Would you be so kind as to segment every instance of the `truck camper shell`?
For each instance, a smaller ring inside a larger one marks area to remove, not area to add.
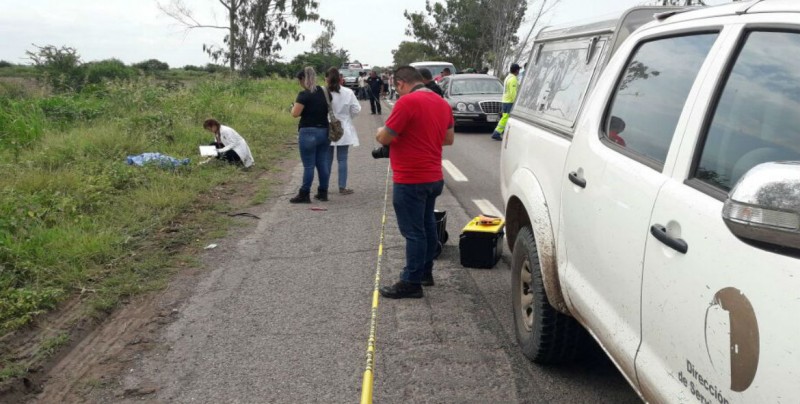
[[[600,73],[624,40],[637,29],[646,24],[656,20],[658,15],[682,10],[686,7],[646,7],[630,8],[618,18],[599,21],[586,24],[564,27],[545,27],[537,34],[528,62],[528,73],[524,79],[512,116],[536,125],[544,126],[566,136],[570,136],[586,98]]]

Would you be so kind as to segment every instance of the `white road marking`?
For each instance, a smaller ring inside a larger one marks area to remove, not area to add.
[[[449,160],[442,160],[442,165],[443,167],[453,179],[454,181],[459,182],[468,182],[468,178]]]
[[[484,214],[492,216],[503,217],[502,212],[498,209],[489,201],[485,199],[476,199],[472,201],[478,208],[482,214]]]

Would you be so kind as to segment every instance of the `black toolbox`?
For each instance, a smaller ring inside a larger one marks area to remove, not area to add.
[[[492,268],[499,260],[502,254],[503,249],[502,245],[504,240],[504,221],[498,218],[490,224],[486,222],[485,217],[476,217],[465,226],[461,233],[459,241],[460,261],[462,266],[472,268]]]

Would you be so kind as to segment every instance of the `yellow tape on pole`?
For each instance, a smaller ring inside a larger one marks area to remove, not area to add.
[[[377,316],[379,300],[379,294],[381,267],[382,260],[386,218],[387,214],[390,167],[387,167],[383,210],[376,268],[372,300],[370,324],[366,356],[366,367],[363,375],[360,404],[372,404],[374,380],[375,347],[377,326]]]

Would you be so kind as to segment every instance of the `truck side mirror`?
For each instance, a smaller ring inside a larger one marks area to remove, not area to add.
[[[732,233],[740,238],[800,250],[800,162],[795,161],[760,163],[748,171],[730,192],[722,211],[723,220]]]

